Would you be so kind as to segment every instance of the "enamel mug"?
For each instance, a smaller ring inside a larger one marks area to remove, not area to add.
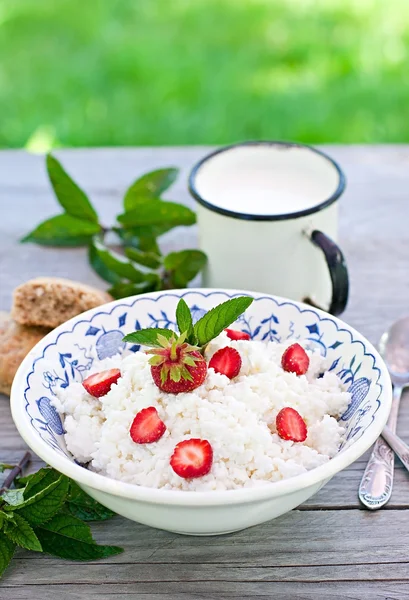
[[[345,176],[337,163],[321,151],[303,144],[280,142],[246,142],[222,148],[205,157],[191,169],[188,189],[197,202],[197,215],[199,230],[199,245],[209,258],[203,277],[205,287],[246,289],[278,295],[317,306],[335,315],[342,313],[346,307],[348,296],[348,274],[343,254],[337,244],[338,201],[345,188]]]

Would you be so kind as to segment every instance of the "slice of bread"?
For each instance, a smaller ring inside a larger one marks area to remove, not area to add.
[[[22,284],[14,290],[11,316],[19,323],[23,325],[54,328],[71,318],[87,310],[109,302],[113,299],[109,294],[93,287],[69,280],[50,277],[39,277]]]
[[[29,327],[23,326],[15,322],[7,312],[0,311],[0,392],[9,395],[13,379],[18,368],[25,356],[34,346],[39,341],[51,330],[38,327]]]

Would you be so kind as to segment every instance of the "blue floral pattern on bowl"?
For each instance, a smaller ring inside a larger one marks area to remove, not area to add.
[[[73,381],[82,382],[95,361],[126,351],[138,352],[140,346],[127,344],[122,341],[123,336],[136,329],[154,327],[177,328],[174,318],[177,301],[183,296],[191,309],[196,321],[209,309],[236,294],[219,291],[191,290],[185,291],[135,297],[121,300],[91,312],[91,316],[81,316],[52,332],[47,338],[47,344],[38,346],[39,350],[26,380],[25,399],[25,409],[32,426],[47,444],[64,455],[70,456],[65,447],[62,422],[51,401],[58,388],[68,388]],[[376,358],[360,339],[355,339],[351,331],[343,328],[331,317],[289,301],[281,301],[270,296],[255,295],[255,300],[246,313],[239,318],[236,327],[250,334],[253,339],[283,342],[290,339],[301,340],[311,349],[317,349],[329,360],[329,370],[334,371],[347,386],[352,398],[349,406],[341,419],[348,433],[340,449],[347,448],[360,437],[373,421],[381,403],[382,386],[380,382],[381,371],[376,365]]]

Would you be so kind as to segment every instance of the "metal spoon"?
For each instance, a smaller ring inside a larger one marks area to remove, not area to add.
[[[396,432],[397,419],[400,401],[403,389],[409,384],[409,316],[395,322],[387,332],[383,334],[379,346],[380,352],[384,359],[389,371],[393,386],[393,395],[392,406],[387,425],[392,433]],[[394,453],[381,436],[376,443],[362,478],[359,490],[359,499],[366,507],[372,510],[378,509],[385,505],[389,500],[392,492],[394,468]]]
[[[394,434],[386,425],[382,433],[382,437],[386,440],[389,446],[393,449],[395,453],[399,458],[407,470],[409,471],[409,447],[400,437]]]

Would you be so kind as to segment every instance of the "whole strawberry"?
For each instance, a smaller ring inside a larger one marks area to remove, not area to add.
[[[207,364],[199,349],[185,342],[185,334],[177,338],[175,334],[169,340],[158,334],[158,340],[161,344],[162,348],[156,348],[146,352],[153,355],[150,360],[152,377],[156,385],[164,392],[175,394],[185,392],[189,392],[197,388],[204,382],[207,372]]]

